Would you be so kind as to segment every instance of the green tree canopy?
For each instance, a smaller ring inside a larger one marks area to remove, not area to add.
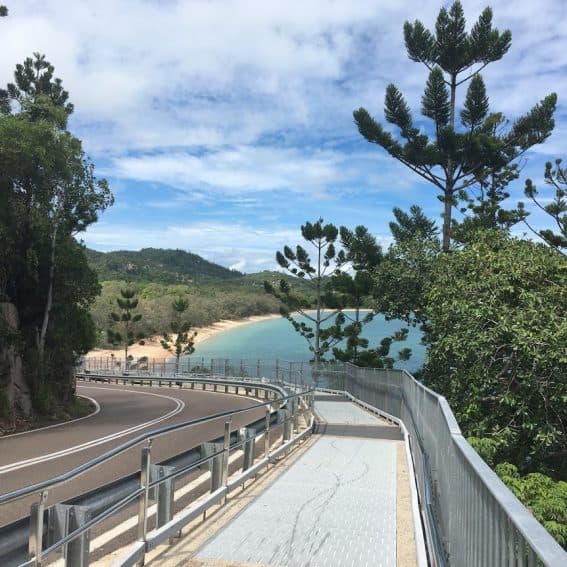
[[[66,129],[67,119],[73,109],[60,79],[54,77],[54,67],[40,54],[35,55],[16,67],[15,81],[0,91],[0,234],[3,244],[3,253],[0,258],[0,297],[16,307],[20,326],[18,343],[22,354],[25,377],[36,399],[43,400],[42,407],[46,412],[50,402],[68,399],[72,386],[72,369],[77,356],[93,346],[94,332],[88,309],[99,289],[95,274],[87,267],[83,247],[73,238],[97,220],[98,213],[113,203],[106,181],[95,178],[93,165],[83,152],[81,142]],[[74,335],[65,338],[67,332]]]
[[[567,318],[567,264],[564,258],[542,244],[508,238],[498,233],[490,232],[477,237],[477,241],[437,260],[425,296],[427,323],[425,330],[429,348],[423,374],[427,384],[446,396],[465,434],[495,440],[500,448],[498,462],[510,461],[525,471],[543,468],[557,475],[566,462],[567,374]]]
[[[191,332],[192,324],[184,318],[189,306],[189,300],[179,297],[171,303],[174,318],[170,323],[170,329],[173,336],[169,333],[165,332],[160,342],[163,348],[176,356],[176,370],[178,373],[180,358],[183,355],[191,355],[195,350],[194,344],[197,332]]]
[[[407,54],[410,59],[425,65],[429,73],[422,99],[421,114],[430,120],[430,126],[424,130],[415,125],[410,109],[399,89],[392,83],[386,89],[384,114],[387,121],[399,130],[398,138],[389,132],[363,108],[354,111],[354,119],[360,133],[368,141],[384,148],[390,155],[433,185],[439,193],[439,199],[444,203],[442,245],[443,251],[448,251],[451,243],[452,210],[462,198],[467,198],[467,191],[476,186],[490,186],[490,179],[504,171],[511,175],[517,170],[514,161],[532,146],[542,142],[549,136],[554,126],[553,116],[557,98],[555,94],[550,94],[509,127],[503,114],[490,112],[488,97],[480,71],[490,63],[497,61],[505,55],[511,44],[511,31],[501,32],[492,26],[492,11],[487,7],[468,33],[461,3],[457,1],[448,9],[442,8],[438,15],[434,32],[428,31],[420,21],[404,24],[404,35]],[[460,126],[456,127],[457,88],[469,83],[460,114]],[[497,198],[498,185],[492,198]]]
[[[310,282],[314,296],[314,303],[309,298],[296,294],[286,279],[281,279],[277,288],[267,281],[264,282],[265,291],[281,301],[281,314],[291,322],[294,328],[307,342],[316,364],[322,361],[325,355],[342,337],[341,328],[344,323],[344,315],[340,312],[339,297],[326,289],[326,283],[336,269],[336,241],[339,235],[339,229],[330,223],[325,224],[321,217],[315,223],[307,222],[301,226],[301,233],[306,243],[314,252],[314,259],[302,245],[297,245],[294,250],[286,245],[283,250],[276,253],[276,259],[281,268],[300,279]],[[334,317],[334,324],[324,325]]]
[[[528,214],[523,203],[519,204],[523,219],[531,230],[561,254],[567,257],[567,169],[561,166],[563,160],[557,159],[554,164],[547,162],[545,167],[544,178],[546,184],[551,187],[554,193],[552,198],[545,205],[535,185],[531,179],[526,180],[525,195],[542,211],[551,219],[553,228],[548,228],[537,230],[527,221]]]
[[[142,314],[136,312],[139,302],[137,295],[137,290],[131,287],[121,289],[119,296],[115,298],[119,310],[110,313],[111,326],[107,331],[108,342],[114,345],[121,345],[124,347],[125,365],[126,370],[129,366],[128,347],[137,342],[144,344],[144,335],[139,329],[139,324],[142,319]]]

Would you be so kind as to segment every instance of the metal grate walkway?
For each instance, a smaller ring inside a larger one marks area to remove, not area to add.
[[[284,473],[230,523],[198,550],[195,558],[206,562],[230,562],[230,564],[327,567],[331,565],[386,567],[396,567],[396,542],[397,444],[383,438],[401,440],[400,430],[343,399],[326,397],[315,401],[315,410],[326,422],[319,424],[319,432],[324,434]]]

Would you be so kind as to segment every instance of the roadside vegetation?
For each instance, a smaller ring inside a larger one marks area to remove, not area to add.
[[[406,23],[403,31],[408,57],[427,68],[418,128],[404,96],[393,83],[387,87],[384,103],[385,126],[362,107],[353,113],[361,137],[430,182],[440,201],[440,227],[416,204],[407,211],[394,208],[391,229],[394,244],[383,251],[365,227],[336,227],[319,218],[301,226],[304,242],[278,250],[275,258],[285,274],[273,272],[245,276],[179,250],[102,253],[86,250],[76,239],[114,201],[106,181],[98,178],[78,139],[66,128],[73,106],[51,64],[39,53],[17,66],[13,82],[0,92],[0,239],[4,248],[0,257],[0,421],[12,424],[18,420],[74,414],[73,367],[78,358],[96,345],[119,344],[124,348],[148,335],[163,335],[163,346],[177,355],[192,350],[191,329],[223,320],[280,312],[306,341],[315,362],[328,358],[370,366],[392,366],[391,345],[404,339],[402,331],[373,346],[361,338],[361,329],[377,313],[421,327],[427,349],[426,363],[417,378],[446,397],[470,443],[561,544],[567,547],[567,174],[560,160],[542,165],[543,184],[524,179],[526,203],[511,203],[509,183],[521,178],[520,158],[553,132],[556,95],[552,92],[519,117],[506,118],[500,110],[491,110],[481,70],[505,57],[512,44],[512,33],[495,29],[489,7],[468,30],[460,2],[439,11],[434,32],[419,22]],[[545,229],[534,225],[530,213],[535,209],[549,221]],[[536,240],[518,239],[511,230],[526,226]],[[355,307],[356,317],[348,319],[344,308]],[[295,312],[307,314],[307,322],[297,319]],[[176,344],[172,333],[183,334]],[[403,348],[398,357],[411,355]],[[361,307],[372,307],[370,316]]]

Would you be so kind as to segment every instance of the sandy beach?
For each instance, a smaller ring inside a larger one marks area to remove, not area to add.
[[[273,319],[278,319],[282,316],[278,314],[267,314],[269,315],[253,316],[248,318],[237,320],[223,320],[206,327],[196,328],[197,334],[195,341],[196,346],[201,344],[221,332],[257,322]],[[142,356],[146,356],[150,359],[164,359],[171,355],[161,346],[160,341],[161,336],[157,335],[146,338],[144,345],[134,344],[128,348],[128,354],[137,359]],[[123,358],[124,348],[118,348],[114,349],[94,349],[85,356],[90,357],[99,357],[104,358],[113,355],[119,358]]]

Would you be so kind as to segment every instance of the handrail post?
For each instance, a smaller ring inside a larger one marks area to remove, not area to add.
[[[138,513],[138,539],[146,542],[149,493],[151,450],[151,439],[150,439],[147,446],[142,448],[141,459],[140,482],[140,487],[144,489],[139,498]],[[144,565],[144,555],[138,563],[138,565]]]
[[[264,449],[265,457],[267,458],[269,453],[270,439],[270,425],[271,409],[269,405],[266,409],[265,422],[265,428],[264,445]]]
[[[43,529],[45,504],[47,500],[48,492],[45,490],[40,493],[39,502],[33,504],[31,508],[30,519],[30,530],[28,548],[29,558],[31,559],[35,558],[35,567],[41,567],[42,561]]]
[[[222,485],[226,486],[228,481],[229,461],[230,443],[230,439],[231,425],[232,417],[229,417],[229,420],[225,422],[224,430],[223,451],[223,462],[222,481]]]

